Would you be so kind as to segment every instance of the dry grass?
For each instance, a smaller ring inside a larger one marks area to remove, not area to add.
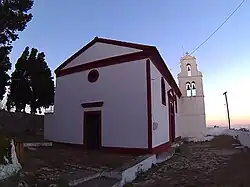
[[[212,139],[209,143],[211,147],[216,148],[222,149],[233,148],[233,145],[231,144],[240,144],[240,142],[232,137],[233,136],[224,135],[220,135],[222,136],[215,136],[214,139]]]
[[[226,166],[222,167],[214,173],[214,179],[218,185],[223,185],[235,187],[241,186],[244,187],[249,187],[250,185],[250,152],[248,149],[248,151],[233,155],[229,161],[228,162]]]

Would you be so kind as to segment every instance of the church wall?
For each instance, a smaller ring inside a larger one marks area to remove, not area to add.
[[[179,115],[181,127],[181,136],[184,137],[197,137],[201,135],[205,132],[206,128],[206,124],[204,102],[204,98],[202,97],[188,97],[182,96],[179,103],[180,105],[180,111]]]
[[[180,102],[180,115],[205,115],[205,112],[204,99],[205,98],[197,96],[195,97],[190,97],[182,96]]]
[[[152,143],[153,147],[169,142],[169,117],[168,100],[167,91],[171,89],[171,88],[167,81],[165,79],[166,95],[166,106],[162,104],[161,91],[161,79],[162,75],[154,65],[152,62],[150,67],[151,79],[151,88],[152,108],[152,122],[154,127],[154,124],[157,124],[157,128],[152,130]],[[176,127],[176,138],[179,133],[178,127]],[[176,113],[176,126],[178,126],[178,117]]]
[[[49,133],[46,138],[59,142],[79,144],[83,144],[83,127],[84,111],[91,110],[101,110],[102,114],[101,140],[103,147],[144,148],[148,148],[147,102],[146,83],[146,59],[136,61],[113,65],[105,67],[97,68],[99,72],[99,79],[93,83],[88,82],[87,76],[90,70],[80,72],[58,77],[56,83],[55,105],[53,119],[46,126],[50,128]],[[86,109],[82,108],[81,103],[96,102],[98,101],[104,101],[103,107],[99,108]]]
[[[192,115],[182,115],[181,117],[180,115],[181,130],[180,132],[182,137],[203,137],[201,136],[205,135],[206,128],[206,124],[203,122],[207,119],[205,119],[205,115],[201,115],[193,117],[195,116]]]

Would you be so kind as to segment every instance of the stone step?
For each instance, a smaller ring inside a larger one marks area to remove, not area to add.
[[[119,182],[119,180],[117,179],[112,179],[105,177],[100,177],[90,180],[87,181],[77,185],[74,187],[115,187]]]
[[[157,158],[156,164],[157,163],[161,163],[171,158],[173,157],[171,156],[173,156],[175,152],[175,148],[169,148],[168,152],[165,152],[157,155],[156,159]]]
[[[234,147],[237,149],[244,149],[246,147],[241,145],[239,146]]]
[[[35,142],[23,143],[23,145],[25,148],[32,147],[52,147],[52,142],[46,141],[42,141],[40,142]]]
[[[231,145],[233,146],[241,146],[241,144],[235,143],[233,144]]]
[[[77,170],[73,173],[68,173],[62,174],[62,178],[67,180],[69,181],[69,185],[72,186],[78,186],[76,185],[81,184],[89,180],[90,180],[100,177],[100,173],[98,172],[87,170]]]

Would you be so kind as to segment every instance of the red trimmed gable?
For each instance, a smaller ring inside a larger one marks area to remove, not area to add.
[[[151,59],[154,64],[161,73],[171,87],[173,88],[179,98],[182,94],[172,75],[160,54],[156,47],[154,46],[126,42],[110,39],[100,38],[96,37],[82,48],[74,54],[58,67],[55,71],[56,76],[58,77],[77,72],[84,71],[89,69],[98,68],[94,66],[103,67],[108,66],[119,63],[123,63],[128,62],[132,60],[138,60],[143,58],[147,58]],[[109,44],[111,45],[130,48],[133,49],[137,49],[138,51],[123,55],[121,55],[110,57],[105,58],[94,61],[89,62],[84,64],[78,65],[72,67],[66,68],[65,67],[83,53],[97,43]]]
[[[101,38],[95,37],[95,38],[82,48],[74,54],[63,63],[55,70],[55,74],[56,74],[61,70],[63,69],[79,56],[87,50],[97,43],[109,44],[112,45],[117,46],[130,48],[139,50],[141,51],[154,48],[156,47],[152,46],[140,44],[133,43],[120,41],[117,40]],[[102,59],[97,59],[100,60]],[[139,52],[138,50],[137,52]]]

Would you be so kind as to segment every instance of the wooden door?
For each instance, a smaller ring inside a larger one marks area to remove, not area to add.
[[[84,143],[85,147],[89,150],[96,150],[100,149],[101,145],[101,111],[92,111],[90,112],[84,112]]]

